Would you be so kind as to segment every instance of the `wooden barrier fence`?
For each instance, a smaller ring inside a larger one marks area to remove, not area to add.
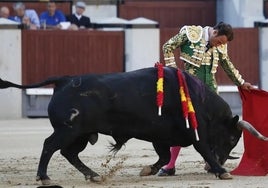
[[[216,25],[216,0],[187,0],[171,1],[173,0],[159,1],[155,2],[146,0],[143,1],[125,1],[125,3],[119,5],[118,9],[119,17],[126,19],[133,19],[139,17],[145,17],[158,22],[161,29],[162,28],[176,28],[181,27],[184,25],[198,24],[203,25]]]
[[[27,84],[40,81],[51,76],[70,75],[92,73],[101,73],[120,72],[124,71],[124,31],[110,31],[85,30],[77,31],[55,30],[39,30],[35,31],[31,30],[22,30],[22,80],[23,84]]]

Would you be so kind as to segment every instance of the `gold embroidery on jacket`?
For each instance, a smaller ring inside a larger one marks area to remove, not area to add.
[[[202,37],[203,33],[203,28],[200,26],[196,26],[192,25],[194,26],[184,26],[180,31],[180,32],[185,29],[186,31],[187,38],[193,43],[196,43],[200,41]]]
[[[199,30],[200,26],[186,26],[181,29],[179,33],[166,42],[163,46],[164,57],[167,65],[171,64],[175,64],[175,61],[173,51],[177,48],[181,47],[180,59],[186,62],[185,67],[187,71],[194,75],[197,74],[198,67],[205,66],[209,72],[203,73],[208,75],[213,80],[213,84],[215,88],[216,84],[215,75],[218,65],[220,64],[229,77],[236,85],[240,85],[244,83],[244,81],[238,70],[234,66],[230,60],[228,55],[227,48],[227,43],[216,47],[213,47],[207,50],[204,35],[200,34],[205,32]]]

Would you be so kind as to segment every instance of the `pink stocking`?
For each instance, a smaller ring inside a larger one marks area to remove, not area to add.
[[[181,147],[180,146],[176,146],[174,147],[170,147],[171,157],[169,163],[163,168],[168,169],[176,168],[175,167],[176,160],[180,151]]]

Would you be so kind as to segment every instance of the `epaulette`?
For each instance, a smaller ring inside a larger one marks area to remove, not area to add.
[[[185,32],[190,42],[195,43],[199,42],[201,40],[203,32],[203,28],[201,26],[197,26],[191,25],[193,26],[185,26],[181,28],[180,33],[184,33]]]
[[[220,53],[225,54],[227,54],[227,44],[224,44],[217,46],[217,50],[218,49]]]

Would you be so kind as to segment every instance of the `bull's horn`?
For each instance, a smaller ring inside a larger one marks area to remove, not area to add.
[[[250,133],[256,137],[261,140],[268,141],[268,138],[264,136],[253,127],[249,122],[242,120],[237,123],[237,127],[241,129],[245,129],[249,131]]]

